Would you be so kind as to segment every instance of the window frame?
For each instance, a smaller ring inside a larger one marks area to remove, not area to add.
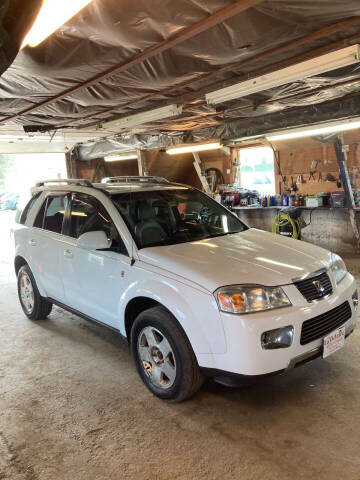
[[[25,206],[21,213],[19,221],[19,224],[24,225],[26,225],[27,220],[32,209],[33,209],[41,195],[42,192],[37,192],[31,197]]]
[[[99,251],[112,251],[118,254],[130,257],[126,244],[120,231],[111,215],[103,203],[99,199],[92,195],[87,193],[81,192],[71,192],[71,197],[66,210],[64,218],[64,222],[63,226],[64,234],[75,241],[78,239],[71,234],[71,214],[73,202],[79,198],[93,206],[96,210],[101,212],[101,210],[109,217],[115,228],[120,242],[124,245],[122,250],[121,247],[112,247],[105,249]]]
[[[67,214],[70,202],[70,198],[71,192],[64,192],[51,191],[47,192],[43,202],[40,206],[33,221],[32,227],[41,230],[45,232],[49,232],[53,234],[64,235],[64,228]],[[68,198],[68,202],[65,211],[63,219],[60,233],[52,230],[48,230],[44,228],[45,219],[46,213],[48,207],[49,199],[56,198],[54,197],[59,197]],[[44,212],[41,226],[36,226],[35,224],[42,209],[45,204]]]

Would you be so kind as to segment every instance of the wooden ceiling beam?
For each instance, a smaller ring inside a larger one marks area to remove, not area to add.
[[[168,50],[231,18],[240,13],[262,2],[264,0],[238,0],[233,3],[192,25],[184,28],[170,37],[144,50],[131,58],[104,71],[92,77],[86,81],[78,84],[46,100],[25,109],[0,121],[0,124],[5,123],[16,119],[55,102],[63,99],[83,89],[100,82],[114,75],[125,71],[149,58]]]
[[[349,37],[339,40],[318,48],[270,65],[264,68],[251,72],[251,77],[247,75],[244,80],[280,69],[321,55],[360,42],[360,32]],[[172,99],[164,104],[173,103],[185,104],[217,88],[221,88],[229,83],[230,81],[224,86],[224,82],[218,82],[207,87]],[[290,95],[286,97],[275,99],[277,100],[270,99],[260,103],[259,106],[266,104],[270,104],[276,101],[285,100],[292,97],[310,95],[324,89],[324,90],[334,88],[334,85],[329,86],[319,87],[319,90],[315,89]],[[97,126],[99,124],[99,120],[78,127],[78,129],[83,129]],[[203,115],[211,117],[221,116],[223,112],[217,112],[209,112]],[[229,110],[230,112],[235,110],[240,111],[249,108],[248,106],[240,106]],[[352,79],[344,82],[339,82],[338,86],[349,84],[355,81]],[[149,109],[138,110],[137,112],[146,111]],[[70,125],[67,122],[66,124],[60,126]],[[237,77],[237,81],[239,81],[239,77]],[[205,105],[205,100],[202,101]]]
[[[93,113],[82,117],[74,122],[90,119],[95,119],[102,115],[116,112],[116,110],[126,108],[147,101],[153,100],[189,87],[201,81],[208,80],[227,72],[235,70],[272,57],[279,54],[307,44],[320,39],[356,26],[360,26],[360,17],[354,17],[329,25],[299,38],[283,44],[244,60],[223,66],[209,73],[203,74],[195,78],[177,85],[172,86],[155,93],[144,95],[138,98],[117,106],[105,109],[101,112]],[[204,89],[192,93],[187,96],[180,96],[176,99],[171,99],[171,103],[183,102],[190,98],[192,99],[215,88],[218,84],[216,83]],[[334,42],[313,51],[315,57],[318,51],[324,52],[333,50],[340,47],[341,49],[346,39]],[[288,62],[292,63],[297,60],[299,61],[309,55],[309,52],[292,58],[283,62],[279,62],[279,65]],[[359,33],[354,36],[349,37],[351,41],[355,36],[358,40],[360,35]],[[276,64],[270,66],[271,69],[277,69]],[[59,126],[69,125],[67,122]],[[97,123],[90,123],[91,127]]]

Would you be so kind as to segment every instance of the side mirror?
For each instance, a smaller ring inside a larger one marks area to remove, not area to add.
[[[91,231],[83,234],[77,239],[77,247],[87,250],[96,250],[107,249],[111,247],[112,242],[108,240],[107,236],[104,231]]]

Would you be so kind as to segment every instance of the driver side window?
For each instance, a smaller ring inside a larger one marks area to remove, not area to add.
[[[111,249],[128,256],[126,248],[118,232],[116,227],[105,208],[96,199],[86,195],[76,194],[71,203],[69,235],[74,238],[79,238],[82,234],[93,231],[104,231],[108,238],[112,240]]]

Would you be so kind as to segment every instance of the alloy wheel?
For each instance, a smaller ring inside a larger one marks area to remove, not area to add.
[[[154,386],[164,389],[168,389],[174,384],[176,376],[176,363],[174,353],[168,340],[162,332],[152,326],[148,326],[142,329],[138,337],[137,348],[140,361],[145,372]]]
[[[27,313],[30,314],[33,312],[35,302],[33,286],[29,276],[25,273],[22,273],[20,280],[20,295],[22,303]]]

